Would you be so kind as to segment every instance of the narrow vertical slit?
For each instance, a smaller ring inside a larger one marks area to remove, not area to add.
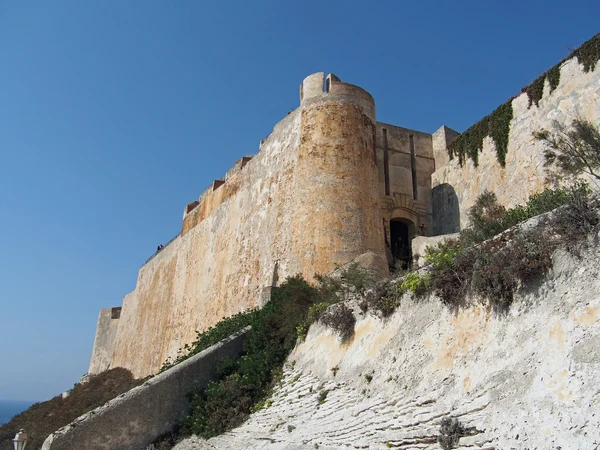
[[[416,201],[418,196],[417,193],[417,177],[416,162],[414,142],[414,138],[412,134],[409,137],[410,143],[411,165],[412,179],[413,197]]]
[[[389,165],[388,141],[387,134],[387,129],[383,128],[383,134],[384,156],[384,175],[385,191],[385,195],[390,195],[390,188]]]

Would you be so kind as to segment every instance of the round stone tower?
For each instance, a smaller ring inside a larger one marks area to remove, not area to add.
[[[387,272],[388,268],[385,253],[385,244],[378,187],[378,176],[375,158],[375,104],[371,95],[359,87],[341,82],[333,73],[324,80],[324,73],[315,73],[306,78],[300,88],[301,106],[301,137],[296,172],[296,185],[292,243],[293,251],[306,279],[312,279],[315,273],[325,274],[367,252],[372,252],[366,259],[380,271]]]

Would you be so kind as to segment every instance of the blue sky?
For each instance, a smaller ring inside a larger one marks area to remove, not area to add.
[[[553,1],[420,1],[416,2],[312,1],[62,1],[30,2],[0,0],[0,319],[0,399],[44,400],[69,388],[87,371],[99,308],[120,305],[124,295],[134,289],[138,269],[159,243],[167,241],[180,230],[183,208],[243,155],[256,153],[259,142],[286,113],[298,106],[298,85],[306,75],[317,71],[332,72],[344,80],[367,89],[376,99],[378,120],[431,133],[444,124],[462,132],[597,32],[600,2],[575,0],[568,3]]]

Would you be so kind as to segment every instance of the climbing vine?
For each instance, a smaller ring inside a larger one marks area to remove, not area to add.
[[[478,153],[483,149],[483,142],[486,136],[490,136],[494,140],[498,161],[504,167],[507,150],[510,127],[510,122],[513,116],[512,102],[509,101],[499,107],[491,114],[485,117],[461,134],[452,142],[448,148],[449,155],[451,159],[455,156],[459,157],[459,162],[462,167],[467,157],[471,158],[475,165],[478,166]]]
[[[529,108],[534,102],[536,106],[539,106],[539,102],[543,96],[543,91],[546,78],[546,73],[544,73],[530,84],[530,85],[522,90],[527,93],[529,100]],[[560,76],[560,70],[559,72],[559,78]]]
[[[549,83],[550,89],[550,93],[551,93],[557,88],[560,81],[560,65],[556,65],[548,71],[547,76]]]
[[[490,125],[490,135],[495,143],[497,158],[498,162],[504,167],[507,150],[509,141],[510,123],[513,117],[512,99],[506,103],[497,108],[491,116]]]
[[[592,38],[586,42],[572,53],[570,57],[577,56],[578,62],[584,66],[584,71],[587,73],[594,70],[598,61],[600,60],[600,33]]]
[[[471,159],[477,167],[478,164],[478,153],[482,151],[484,138],[489,135],[495,143],[498,162],[504,167],[508,144],[508,139],[510,128],[510,122],[513,117],[512,99],[499,107],[491,114],[485,117],[458,136],[447,148],[450,159],[458,157],[460,166],[463,165],[467,157]],[[600,58],[600,32],[583,44],[562,61],[537,78],[528,86],[521,90],[528,95],[530,108],[534,103],[538,107],[544,92],[545,81],[548,80],[551,94],[560,84],[560,69],[563,63],[576,56],[579,63],[583,65],[584,72],[594,71]]]

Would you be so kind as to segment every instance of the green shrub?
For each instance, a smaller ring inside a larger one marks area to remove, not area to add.
[[[565,206],[554,213],[551,224],[551,228],[554,233],[560,235],[568,250],[574,254],[579,255],[582,248],[587,245],[589,236],[598,233],[600,226],[600,200],[597,195],[592,193],[585,185],[577,185],[571,190],[569,202]]]
[[[573,190],[566,188],[560,188],[558,189],[546,189],[539,193],[533,194],[528,200],[525,207],[526,214],[527,216],[523,220],[536,216],[555,209],[569,202],[573,194]],[[581,189],[586,190],[582,186]],[[514,224],[510,224],[507,226],[511,226]],[[580,189],[577,186],[576,189]]]
[[[191,411],[182,424],[181,431],[182,435],[195,434],[207,438],[221,433],[242,423],[252,411],[253,406],[259,404],[270,394],[272,386],[280,376],[283,363],[298,339],[298,332],[306,322],[310,307],[320,299],[319,290],[298,276],[287,279],[280,287],[273,291],[272,299],[260,310],[254,312],[250,323],[252,327],[245,339],[243,356],[232,365],[224,364],[224,369],[220,371],[219,378],[210,383],[206,388],[193,393],[191,399]]]
[[[330,303],[326,302],[319,302],[309,307],[307,317],[307,325],[309,326],[313,323],[319,320],[330,305]]]
[[[505,229],[502,224],[502,220],[505,214],[506,210],[503,206],[498,203],[496,195],[487,190],[478,196],[474,205],[470,208],[468,216],[471,227],[461,232],[461,242],[467,245],[471,245],[489,238],[496,235]]]
[[[317,281],[317,288],[319,292],[319,296],[323,302],[330,304],[340,301],[340,294],[343,290],[342,281],[339,279],[333,277],[316,274],[315,278]]]
[[[298,324],[296,328],[296,332],[299,340],[303,341],[306,337],[308,331],[309,325],[305,322],[301,322],[303,323]]]
[[[353,262],[341,271],[341,280],[343,281],[344,285],[358,293],[362,293],[373,284],[373,278],[370,272],[364,269],[357,263]]]
[[[512,302],[514,294],[521,285],[544,274],[552,266],[551,254],[562,244],[575,253],[588,243],[588,237],[600,228],[600,201],[582,184],[569,189],[547,190],[532,197],[525,206],[513,208],[501,215],[493,197],[486,194],[486,200],[477,205],[481,208],[473,214],[479,219],[470,234],[461,232],[461,242],[448,242],[428,251],[428,259],[431,263],[431,287],[445,303],[455,306],[461,305],[467,293],[472,293],[489,300],[494,307],[505,308]],[[540,219],[536,227],[524,229],[515,228],[478,244],[480,238],[492,229],[503,229],[508,225],[555,208],[558,204],[563,205],[548,216]],[[486,215],[493,226],[486,223]],[[494,210],[493,214],[486,213]]]
[[[553,121],[553,131],[541,130],[534,132],[534,137],[545,144],[544,155],[546,166],[561,169],[557,174],[558,178],[565,177],[575,177],[584,173],[600,181],[600,128],[591,121],[578,117],[568,126],[557,121]]]
[[[409,291],[416,295],[420,295],[426,291],[429,284],[429,276],[420,274],[416,272],[409,272],[406,276],[404,280],[401,285],[401,289],[404,291]]]
[[[495,194],[485,190],[477,199],[475,205],[470,209],[469,214],[470,227],[461,231],[460,241],[463,246],[468,246],[476,244],[492,237],[520,223],[533,217],[553,210],[569,202],[577,190],[582,190],[582,194],[586,194],[586,188],[582,185],[576,185],[574,189],[563,188],[559,189],[547,189],[530,197],[525,205],[521,205],[507,210],[502,206],[498,204]]]
[[[545,273],[551,264],[551,256],[557,245],[549,240],[540,228],[535,228],[531,230],[509,233],[499,238],[486,241],[478,247],[476,252],[471,253],[476,257],[473,262],[472,283],[472,291],[482,297],[489,299],[495,307],[507,307],[512,302],[514,294],[521,283],[528,281]]]
[[[174,359],[170,358],[164,362],[160,370],[162,372],[206,349],[235,333],[241,330],[250,324],[257,313],[256,308],[221,320],[214,326],[203,332],[197,332],[197,339],[191,344],[187,344],[178,352],[178,356]]]
[[[436,247],[426,247],[425,260],[433,265],[437,270],[442,270],[450,268],[452,264],[461,250],[460,242],[456,240],[450,240],[443,242],[439,242]]]

